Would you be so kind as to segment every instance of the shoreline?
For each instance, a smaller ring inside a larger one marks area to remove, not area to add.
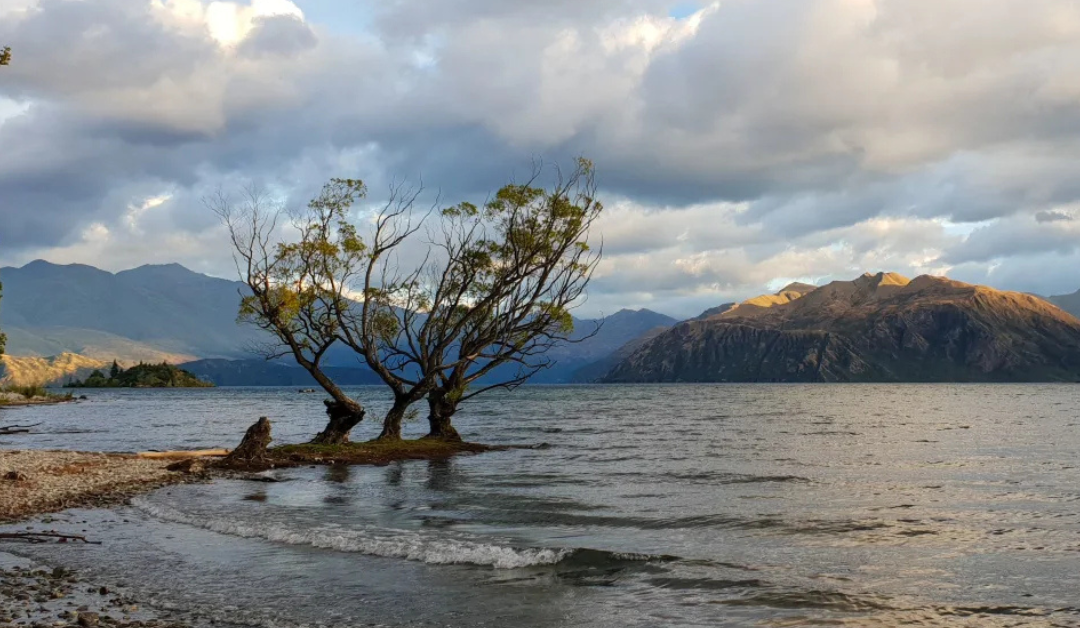
[[[54,513],[77,507],[106,507],[122,503],[133,496],[168,485],[192,481],[192,476],[167,470],[170,461],[141,459],[134,455],[46,450],[20,449],[16,450],[0,450],[0,523],[15,523],[37,515]]]
[[[170,617],[171,613],[143,605],[125,589],[94,581],[82,576],[79,572],[61,567],[48,567],[34,560],[0,550],[0,625],[8,626],[41,627],[70,626],[82,628],[110,627],[115,628],[191,628],[194,624]]]
[[[510,450],[527,446],[497,446],[461,441],[444,441],[420,438],[416,440],[405,440],[385,442],[374,441],[347,443],[338,445],[296,444],[284,444],[267,449],[267,462],[274,468],[286,468],[310,465],[384,466],[390,463],[413,460],[442,460],[461,455],[471,455]]]
[[[0,526],[28,525],[12,532],[49,532],[50,515],[74,508],[106,508],[122,504],[134,496],[174,484],[195,481],[195,477],[166,470],[171,461],[140,459],[134,455],[24,449],[20,450],[0,450]],[[56,626],[130,628],[188,628],[193,624],[170,618],[168,613],[142,605],[128,593],[116,589],[113,585],[90,580],[62,567],[46,566],[13,552],[25,541],[10,538],[0,545],[0,626]]]
[[[131,453],[105,453],[26,449],[0,449],[0,526],[12,526],[2,532],[24,534],[53,533],[48,524],[61,520],[49,516],[76,508],[108,508],[128,503],[131,498],[171,485],[206,481],[216,478],[251,477],[249,473],[209,467],[207,457],[188,457],[178,466],[176,454],[195,454],[208,452],[162,452],[162,457],[146,457]],[[9,538],[0,543],[0,625],[25,627],[122,628],[191,628],[205,624],[189,616],[140,603],[136,597],[108,582],[59,566],[43,564],[20,553],[17,547],[28,542],[76,543],[71,539],[31,541],[25,538]],[[313,465],[381,466],[395,461],[444,459],[458,455],[510,449],[476,444],[419,440],[394,443],[358,443],[338,446],[284,445],[267,451],[271,469]]]
[[[7,408],[23,408],[32,406],[47,405],[52,405],[77,402],[79,398],[72,394],[64,395],[27,397],[21,394],[5,392],[0,392],[0,410]]]
[[[460,455],[470,455],[543,446],[494,446],[463,442],[446,442],[420,439],[388,443],[369,442],[330,446],[304,444],[282,445],[268,449],[266,458],[246,468],[214,468],[210,462],[223,460],[218,451],[184,452],[111,453],[29,449],[0,449],[0,524],[17,523],[38,515],[52,514],[73,508],[106,508],[124,503],[132,497],[174,484],[204,481],[216,477],[236,477],[238,473],[316,465],[383,466],[396,462],[420,460],[443,460]]]

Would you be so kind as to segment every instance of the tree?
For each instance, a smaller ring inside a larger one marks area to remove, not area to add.
[[[391,187],[389,200],[369,222],[366,243],[350,216],[353,205],[367,193],[362,181],[334,178],[305,210],[292,215],[297,238],[272,244],[280,213],[268,207],[263,197],[250,191],[239,208],[220,195],[210,203],[230,229],[241,273],[252,293],[242,301],[242,317],[273,333],[278,342],[267,358],[290,354],[341,404],[363,409],[356,400],[344,401],[319,364],[335,342],[356,352],[393,392],[394,401],[383,422],[380,440],[401,439],[401,424],[411,405],[429,396],[431,437],[456,439],[450,420],[461,401],[496,387],[513,388],[547,365],[542,355],[557,342],[568,339],[573,325],[568,309],[581,297],[599,257],[587,245],[588,232],[602,208],[595,200],[591,164],[583,159],[573,173],[549,190],[536,186],[540,171],[525,185],[507,185],[482,207],[464,203],[439,211],[440,229],[433,230],[426,257],[403,272],[399,264],[404,243],[418,233],[428,214],[417,219],[412,210],[420,191]],[[513,375],[471,390],[481,378],[494,376],[508,363],[517,367]],[[349,435],[329,426],[315,442],[342,442]]]
[[[328,272],[318,267],[339,254],[348,262],[362,253],[364,246],[350,226],[342,221],[343,231],[331,232],[343,211],[337,208],[350,206],[355,193],[350,185],[328,185],[308,207],[314,214],[327,214],[327,221],[317,224],[300,225],[304,240],[299,243],[273,243],[281,213],[259,189],[249,188],[239,206],[221,192],[206,202],[227,226],[234,249],[238,272],[250,293],[241,296],[239,318],[268,332],[273,341],[261,349],[267,360],[290,355],[333,399],[327,404],[328,424],[314,439],[313,443],[334,444],[348,442],[350,432],[365,416],[364,405],[349,396],[326,374],[324,363],[327,352],[337,341],[337,323],[331,312],[332,300],[339,297],[328,293],[313,281],[313,271]]]
[[[118,363],[115,359],[110,368],[110,376],[109,374],[110,379],[116,379],[121,375],[122,371],[118,364]]]
[[[437,326],[450,357],[441,360],[446,366],[435,371],[437,383],[428,394],[430,439],[461,440],[451,421],[461,403],[495,388],[513,389],[552,364],[545,354],[560,342],[579,342],[599,330],[573,340],[574,325],[570,310],[581,300],[602,253],[589,247],[590,230],[604,209],[597,200],[592,164],[583,158],[567,177],[560,176],[551,189],[537,186],[538,171],[528,183],[503,187],[482,209],[466,203],[444,212],[450,220],[442,248],[447,252],[449,279],[442,282],[460,296],[449,300],[441,319],[452,322],[460,311],[461,328]]]
[[[3,47],[0,51],[0,65],[4,66],[9,65],[12,57],[11,48],[9,47]]]
[[[361,292],[365,297],[360,306],[341,300],[346,309],[336,312],[344,332],[361,325],[363,344],[347,338],[345,343],[364,354],[377,372],[384,368],[406,387],[395,390],[395,411],[388,413],[381,438],[400,437],[403,410],[425,391],[429,401],[429,438],[461,440],[450,420],[462,401],[496,388],[514,388],[551,363],[544,356],[556,343],[581,341],[591,333],[572,341],[573,321],[569,311],[581,297],[601,254],[590,249],[587,235],[603,208],[596,200],[592,164],[583,158],[566,178],[556,168],[557,181],[547,190],[537,184],[546,171],[538,167],[526,183],[506,185],[482,208],[466,202],[440,211],[440,235],[429,242],[429,255],[410,272],[399,273],[388,252],[414,231],[412,221],[400,212],[386,212],[377,220]]]
[[[6,344],[6,335],[0,330],[0,355],[3,355],[5,350]],[[0,300],[2,300],[2,284],[0,284]]]

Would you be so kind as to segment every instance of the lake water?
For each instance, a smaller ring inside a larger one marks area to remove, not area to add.
[[[306,468],[274,472],[280,483],[229,481],[167,488],[115,511],[74,511],[58,529],[87,530],[102,546],[11,547],[34,559],[85,569],[106,581],[122,582],[153,602],[205,623],[260,626],[874,626],[1080,626],[1080,386],[1061,385],[671,385],[667,386],[535,387],[479,399],[461,415],[457,426],[468,439],[491,443],[551,445],[437,462],[409,462],[382,467]],[[231,446],[258,416],[270,416],[278,441],[301,441],[323,426],[321,396],[271,388],[168,391],[91,391],[88,403],[5,411],[0,422],[44,422],[42,434],[4,438],[0,446],[132,451]],[[355,389],[377,416],[386,403],[379,389]],[[365,421],[356,436],[371,437],[378,427]],[[423,420],[406,427],[420,434]]]

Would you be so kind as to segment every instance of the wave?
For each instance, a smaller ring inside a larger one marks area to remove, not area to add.
[[[318,527],[299,529],[263,522],[245,522],[186,514],[171,507],[153,503],[144,498],[134,498],[131,504],[148,515],[161,520],[188,525],[218,533],[245,538],[253,538],[291,545],[299,545],[392,558],[398,558],[438,565],[467,564],[492,567],[498,569],[515,569],[534,566],[553,565],[572,555],[574,550],[550,548],[522,548],[490,544],[462,539],[436,538],[410,531],[382,529],[343,530],[338,528]]]
[[[549,566],[564,568],[616,568],[636,564],[678,561],[678,557],[647,554],[613,552],[583,548],[536,548],[507,546],[449,537],[436,538],[412,531],[375,528],[348,530],[325,527],[298,529],[272,523],[246,522],[187,514],[169,506],[154,503],[145,498],[134,498],[131,503],[135,508],[157,519],[191,526],[226,535],[258,539],[291,545],[298,545],[391,558],[397,558],[437,565],[465,564],[491,567],[497,569],[515,569]]]

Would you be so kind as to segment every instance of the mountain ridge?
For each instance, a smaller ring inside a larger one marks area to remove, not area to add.
[[[851,281],[836,281],[795,296],[784,292],[753,298],[710,318],[685,322],[648,341],[610,371],[603,382],[718,381],[1080,381],[1080,320],[1038,297],[959,282],[947,278],[924,275],[911,280],[894,273],[866,274]]]
[[[273,381],[307,380],[296,373],[257,368],[251,361],[262,358],[253,348],[268,340],[262,331],[236,321],[244,283],[203,275],[178,264],[146,265],[113,273],[83,264],[62,265],[36,259],[20,268],[0,268],[4,289],[3,306],[0,310],[0,326],[9,336],[8,351],[11,355],[42,358],[69,353],[111,363],[115,359],[126,364],[143,362],[180,364],[203,360],[234,360],[242,362],[233,368],[214,361],[205,367],[222,378],[255,385],[263,375]],[[574,342],[555,347],[549,356],[558,364],[537,374],[533,383],[566,383],[574,381],[574,371],[608,355],[651,328],[674,325],[678,320],[650,310],[622,309],[602,320],[575,319]],[[325,358],[328,366],[360,370],[354,352],[337,346]],[[366,381],[364,374],[344,370],[350,381]]]
[[[1047,300],[1063,310],[1079,318],[1080,318],[1080,289],[1076,292],[1070,294],[1047,297]]]

